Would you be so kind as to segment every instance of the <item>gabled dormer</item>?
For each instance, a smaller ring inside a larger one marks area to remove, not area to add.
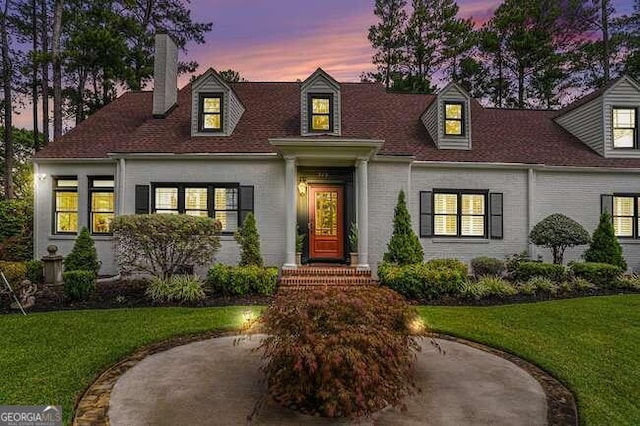
[[[638,123],[639,119],[638,112],[640,108],[640,85],[633,79],[627,76],[623,76],[618,79],[612,81],[606,86],[580,99],[561,110],[555,121],[566,130],[602,156],[608,158],[640,158],[640,140]]]
[[[191,86],[192,94],[191,136],[228,136],[232,134],[245,109],[232,88],[220,77],[216,71],[210,68],[193,82]]]
[[[452,149],[467,150],[471,149],[471,99],[468,93],[462,87],[457,84],[452,82],[441,90],[421,117],[422,121],[436,145],[440,149]]]
[[[319,68],[301,84],[301,110],[300,114],[301,120],[301,135],[305,136],[316,135],[322,135],[341,136],[341,99],[340,84],[328,74],[320,68]]]

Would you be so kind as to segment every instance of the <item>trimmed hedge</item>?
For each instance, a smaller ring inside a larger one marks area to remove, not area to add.
[[[521,261],[516,264],[515,267],[512,278],[516,281],[525,282],[534,277],[543,277],[557,283],[564,281],[567,274],[567,270],[564,265],[547,263],[532,261]]]
[[[215,293],[227,295],[236,295],[241,296],[249,294],[272,295],[275,291],[278,276],[278,272],[277,268],[261,267],[253,265],[245,266],[232,266],[219,263],[211,267],[208,272],[206,283],[212,290]]]
[[[85,300],[92,294],[96,286],[96,277],[93,271],[74,270],[76,271],[67,271],[63,273],[64,293],[67,298],[78,301]]]
[[[378,269],[378,276],[381,284],[394,290],[411,299],[431,299],[446,295],[455,295],[460,291],[467,277],[467,265],[460,261],[455,259],[435,259],[424,263],[420,263],[401,266],[385,262],[381,263]]]
[[[592,283],[601,288],[614,288],[622,274],[623,270],[617,266],[605,263],[589,262],[576,262],[569,265],[575,277],[584,279]]]
[[[485,276],[501,276],[505,269],[505,264],[502,260],[495,258],[483,256],[484,257],[477,257],[471,260],[471,264],[474,275],[478,277]]]

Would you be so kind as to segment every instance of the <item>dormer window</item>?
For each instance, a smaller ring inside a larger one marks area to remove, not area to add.
[[[309,127],[310,132],[318,132],[322,133],[333,132],[333,94],[309,94]]]
[[[634,108],[614,107],[612,112],[613,118],[613,148],[635,148],[637,145],[637,139],[636,118],[637,110]]]
[[[223,132],[223,93],[200,93],[199,112],[199,132]]]
[[[464,115],[464,104],[461,102],[453,102],[445,101],[444,104],[445,121],[444,126],[444,132],[445,136],[465,136]]]

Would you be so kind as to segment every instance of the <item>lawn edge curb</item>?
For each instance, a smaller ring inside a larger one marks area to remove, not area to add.
[[[459,343],[493,354],[511,362],[525,371],[538,381],[542,388],[546,396],[547,404],[547,420],[549,426],[579,426],[579,421],[576,400],[572,392],[560,381],[540,367],[512,353],[486,345],[482,343],[451,335],[434,332],[427,334],[432,337]]]
[[[205,332],[172,337],[165,340],[145,345],[137,349],[132,353],[103,370],[92,383],[88,385],[76,400],[71,425],[76,426],[109,425],[108,411],[111,393],[118,379],[126,372],[148,356],[180,346],[212,338],[238,335],[242,332],[237,329],[218,329]]]

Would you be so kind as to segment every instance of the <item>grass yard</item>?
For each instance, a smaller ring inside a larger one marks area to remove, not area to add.
[[[0,317],[0,404],[20,405],[45,404],[62,405],[65,424],[69,424],[75,399],[96,377],[102,370],[144,345],[163,340],[173,336],[197,333],[213,329],[231,329],[240,327],[247,309],[256,310],[260,308],[227,307],[206,309],[168,308],[144,308],[136,309],[72,311],[32,314],[26,317],[15,315]]]
[[[568,385],[577,397],[581,424],[590,425],[640,425],[640,294],[553,301],[543,303],[488,307],[421,307],[420,311],[429,324],[437,331],[478,341],[516,354],[542,367]]]
[[[538,364],[570,386],[577,395],[582,423],[590,425],[609,425],[640,424],[640,295],[599,297],[497,307],[421,307],[420,311],[435,330],[479,341],[517,354]],[[238,328],[242,322],[246,307],[222,308],[164,308],[76,311],[34,314],[24,317],[13,315],[0,317],[0,404],[58,404],[63,406],[66,423],[70,421],[72,408],[76,397],[103,369],[144,345],[174,336],[201,332],[215,328],[222,329]]]

